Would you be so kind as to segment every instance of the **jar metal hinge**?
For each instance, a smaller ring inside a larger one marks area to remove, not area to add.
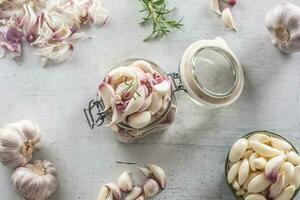
[[[174,72],[169,74],[168,75],[171,79],[173,83],[174,88],[172,93],[174,94],[174,93],[179,91],[183,91],[187,92],[187,91],[182,83],[181,79],[181,75],[178,73]]]
[[[107,114],[104,110],[105,107],[102,99],[98,97],[94,99],[92,99],[89,103],[89,104],[88,108],[84,109],[85,116],[91,129],[92,129],[96,126],[101,126],[104,122],[107,116]]]

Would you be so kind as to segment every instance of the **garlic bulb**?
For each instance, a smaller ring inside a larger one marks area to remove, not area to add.
[[[37,160],[32,164],[28,164],[24,167],[17,168],[12,175],[12,181],[15,188],[17,192],[21,195],[27,200],[44,200],[51,196],[56,190],[58,186],[57,175],[57,171],[49,161],[45,161]]]
[[[273,44],[281,51],[285,53],[291,53],[295,52],[300,51],[300,33],[299,35],[300,27],[300,8],[290,3],[283,3],[270,10],[267,14],[265,18],[266,27],[270,33],[270,36]]]
[[[29,162],[32,157],[33,152],[38,149],[40,145],[40,138],[41,140],[40,130],[38,126],[32,122],[27,120],[23,120],[18,122],[6,125],[0,132],[0,159],[3,164],[4,165],[10,168],[14,168],[18,167],[23,166]]]

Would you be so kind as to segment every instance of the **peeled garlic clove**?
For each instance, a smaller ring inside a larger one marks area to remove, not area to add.
[[[280,195],[276,198],[273,200],[290,200],[293,196],[295,192],[295,188],[296,189],[294,185],[291,185],[287,187],[280,193]]]
[[[240,190],[240,185],[236,179],[232,182],[232,186],[236,191]]]
[[[114,94],[115,94],[114,90],[111,85],[110,85],[106,83],[101,83],[99,86],[99,95],[102,99],[105,107],[105,110],[109,109],[111,106],[111,100]]]
[[[300,45],[299,34],[300,26],[299,22],[300,14],[300,8],[297,6],[290,3],[285,2],[280,4],[272,9],[266,14],[265,21],[266,26],[270,34],[271,39],[273,44],[281,51],[285,53],[292,53],[300,51]]]
[[[251,155],[253,152],[252,150],[248,150],[243,154],[242,158],[244,159],[248,159]]]
[[[249,194],[251,195],[247,195],[245,199],[246,200],[266,200],[266,199],[263,195],[259,194]]]
[[[243,183],[243,189],[246,190],[247,190],[249,182],[255,177],[259,174],[261,173],[257,172],[251,172],[248,177],[246,181]]]
[[[48,161],[43,161],[37,160],[32,164],[28,164],[23,167],[17,168],[13,173],[11,178],[16,191],[26,199],[37,199],[44,200],[51,196],[56,190],[58,186],[57,172],[53,165]]]
[[[238,174],[240,166],[242,162],[240,161],[232,165],[228,172],[227,177],[227,179],[228,183],[232,183],[234,179],[235,179]]]
[[[166,175],[164,170],[160,167],[156,165],[152,164],[147,164],[147,165],[149,169],[153,174],[154,177],[158,182],[159,183],[161,188],[164,189],[166,185]]]
[[[159,184],[153,179],[148,179],[145,184],[144,187],[144,193],[146,198],[148,197],[152,197],[156,195],[158,193],[159,189]]]
[[[2,164],[10,168],[15,168],[21,166],[23,166],[28,163],[31,159],[34,152],[39,149],[40,145],[41,136],[39,127],[34,123],[28,120],[23,120],[18,122],[9,124],[4,127],[0,132],[0,159]]]
[[[138,167],[145,176],[149,177],[152,173],[149,169],[141,167]]]
[[[247,139],[243,138],[238,140],[232,145],[230,152],[229,153],[229,158],[230,162],[235,162],[241,159],[243,155],[246,151],[247,149],[248,143]]]
[[[134,113],[129,116],[128,115],[127,121],[130,126],[137,129],[145,127],[149,124],[150,124],[151,120],[151,113],[148,111],[143,111],[145,112],[140,112]]]
[[[258,175],[251,180],[248,185],[248,189],[247,191],[251,193],[258,193],[263,191],[268,188],[271,183],[271,181],[269,181],[266,177],[264,173],[262,173]]]
[[[145,100],[145,90],[143,86],[140,86],[137,90],[133,97],[129,102],[127,107],[126,108],[123,113],[124,116],[127,116],[131,114],[136,112],[142,107]]]
[[[103,186],[102,188],[101,186],[100,192],[98,198],[98,200],[106,200],[110,198],[110,195],[112,198],[112,194],[109,188],[105,186]]]
[[[154,90],[159,94],[163,96],[168,93],[170,92],[171,88],[171,83],[169,79],[165,79],[167,80],[163,80],[161,83],[154,85]]]
[[[152,102],[153,93],[151,93],[145,100],[143,105],[142,106],[139,111],[140,112],[147,110],[150,106]]]
[[[300,165],[300,156],[296,153],[293,151],[291,151],[287,153],[287,161],[288,161],[295,165]]]
[[[119,187],[122,191],[127,192],[131,191],[133,186],[132,181],[130,174],[132,172],[128,171],[123,172],[119,177],[118,182]]]
[[[295,184],[296,189],[298,189],[300,185],[300,165],[299,165],[295,167],[295,171],[293,181],[294,186]]]
[[[279,150],[286,152],[290,151],[292,148],[292,146],[287,142],[283,140],[271,137],[271,146]]]
[[[119,67],[117,68],[116,68],[112,70],[107,74],[106,78],[105,78],[107,83],[113,86],[115,86],[123,82],[123,72],[126,71],[126,67]]]
[[[219,3],[219,0],[211,0],[210,3],[210,5],[211,9],[219,15],[221,15]]]
[[[128,77],[132,76],[132,78],[136,78],[140,81],[145,81],[147,80],[147,76],[145,72],[141,69],[137,67],[131,66],[132,67],[127,67],[125,71],[123,73],[124,76],[128,76]]]
[[[254,162],[255,168],[260,170],[264,169],[266,164],[267,164],[267,160],[263,157],[260,157],[254,160]]]
[[[247,192],[245,190],[241,189],[237,191],[236,194],[237,196],[241,196],[245,194]]]
[[[277,197],[283,189],[284,187],[285,179],[285,175],[282,171],[281,173],[279,173],[277,177],[277,181],[271,185],[268,191],[267,198],[269,199],[273,199]]]
[[[258,154],[265,157],[273,157],[281,154],[281,152],[280,151],[265,144],[255,141],[251,141],[250,143],[249,141],[249,146]]]
[[[284,172],[285,174],[285,183],[284,185],[285,187],[289,185],[293,180],[295,172],[295,168],[294,165],[289,162],[285,162],[281,165],[280,170],[280,172]]]
[[[119,187],[119,186],[114,183],[108,183],[104,185],[107,187],[108,187],[112,194],[114,198],[114,200],[120,200],[121,198],[121,191]]]
[[[150,114],[154,114],[153,115],[157,113],[161,108],[162,106],[163,100],[162,96],[157,93],[158,92],[153,92],[152,102],[148,109],[146,109],[152,113]]]
[[[273,158],[268,161],[265,167],[265,174],[268,180],[272,181],[274,183],[276,182],[278,173],[279,173],[280,168],[283,163],[286,159],[286,157],[283,153],[283,155],[280,155]]]
[[[247,179],[249,174],[250,169],[248,160],[246,159],[244,159],[241,164],[239,169],[238,176],[238,181],[241,186]]]
[[[134,62],[130,65],[136,67],[137,67],[144,71],[146,73],[153,73],[153,70],[151,64],[143,60],[139,60]]]
[[[256,171],[255,164],[254,162],[257,156],[257,154],[256,153],[252,153],[249,158],[249,164],[252,171]]]
[[[125,200],[135,200],[139,197],[141,196],[142,192],[143,192],[141,187],[137,186],[135,186],[132,190],[125,198]]]
[[[236,4],[236,0],[222,0],[232,6],[234,6]]]
[[[256,141],[262,143],[266,143],[270,141],[270,137],[262,133],[257,133],[253,135],[248,138],[248,140],[249,142],[254,141]]]
[[[232,14],[230,10],[230,8],[225,8],[222,13],[221,16],[223,22],[225,26],[233,30],[237,31],[237,29],[234,22]]]

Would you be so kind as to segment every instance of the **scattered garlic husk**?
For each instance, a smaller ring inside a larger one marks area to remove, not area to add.
[[[210,0],[210,6],[213,11],[219,15],[221,15],[220,7],[219,4],[219,0]]]
[[[145,184],[143,189],[145,197],[146,198],[155,196],[158,192],[159,191],[159,187],[160,187],[158,183],[158,182],[153,179],[148,179]]]
[[[147,164],[147,166],[152,173],[154,178],[157,180],[162,190],[163,189],[166,187],[166,174],[164,170],[160,167],[157,165],[151,164]]]
[[[221,17],[224,24],[224,25],[230,29],[235,30],[233,31],[237,31],[237,29],[235,25],[235,24],[230,8],[225,8],[222,12]]]
[[[266,26],[270,34],[271,39],[273,44],[281,51],[285,53],[292,53],[300,51],[300,44],[299,35],[300,21],[299,23],[300,15],[300,7],[287,2],[283,2],[272,9],[266,14],[265,21]]]
[[[40,146],[41,135],[38,125],[28,120],[23,120],[18,122],[9,124],[4,127],[0,132],[0,159],[2,164],[10,168],[14,168],[18,167],[23,166],[28,163],[31,159],[33,154]]]
[[[130,171],[126,171],[124,172],[119,176],[118,183],[120,189],[125,192],[129,192],[131,191],[133,186],[131,176],[130,177],[131,172]]]
[[[57,173],[56,169],[53,166],[49,161],[43,161],[37,160],[32,164],[28,164],[23,167],[20,167],[15,170],[12,175],[12,181],[16,191],[26,199],[30,200],[34,200],[36,199],[41,200],[45,200],[53,194],[56,190],[58,186]]]
[[[231,148],[229,155],[229,159],[231,162],[235,162],[239,160],[243,155],[246,151],[248,146],[248,142],[247,139],[242,138],[242,139],[237,140],[233,145]]]
[[[135,186],[131,191],[125,198],[125,200],[135,200],[141,196],[143,192],[143,189],[141,187],[137,186]]]

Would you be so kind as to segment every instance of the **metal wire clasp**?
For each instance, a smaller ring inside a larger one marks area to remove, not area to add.
[[[84,109],[85,116],[91,129],[92,129],[96,126],[101,126],[104,122],[107,116],[107,114],[104,110],[105,107],[103,102],[101,98],[95,98],[90,101],[88,106],[89,107]]]
[[[174,96],[174,93],[179,91],[183,91],[187,92],[187,91],[183,85],[181,79],[181,75],[178,73],[174,72],[169,74],[168,75],[171,79],[173,83],[174,89],[172,92]]]

